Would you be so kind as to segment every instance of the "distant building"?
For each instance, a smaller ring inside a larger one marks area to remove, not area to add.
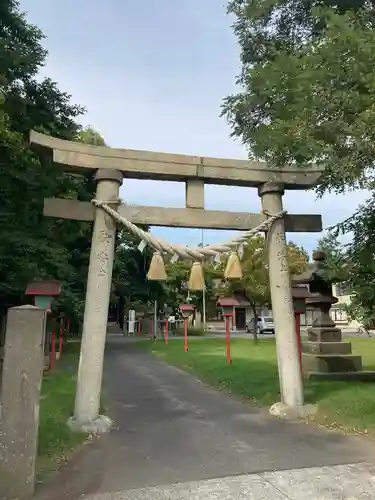
[[[222,318],[222,307],[233,307],[233,326],[235,329],[242,330],[246,328],[246,324],[254,317],[253,309],[251,305],[247,299],[242,295],[237,294],[230,297],[222,297],[218,298],[217,303],[217,308],[218,318],[221,322]],[[269,315],[269,311],[266,307],[261,308],[257,307],[257,313],[260,315]]]
[[[351,291],[346,284],[342,283],[332,285],[333,296],[337,298],[339,301],[331,306],[330,315],[332,319],[338,327],[342,326],[346,326],[350,328],[359,328],[359,322],[355,320],[350,320],[345,307],[351,303]],[[305,314],[301,315],[301,326],[311,326],[313,322],[319,313],[313,308],[307,306]]]
[[[346,311],[346,306],[350,305],[351,301],[351,290],[346,283],[338,283],[333,285],[333,295],[338,298],[338,302],[332,306],[330,313],[332,320],[339,326],[347,326],[351,328],[358,328],[360,324],[355,320],[350,320],[350,319]]]
[[[217,308],[217,320],[222,321],[221,306],[233,306],[234,326],[238,329],[244,329],[246,324],[253,318],[253,310],[247,299],[243,295],[237,294],[231,297],[219,297],[216,304]],[[333,296],[337,297],[338,302],[332,305],[330,312],[330,316],[337,326],[346,326],[354,329],[359,327],[359,322],[355,320],[351,321],[348,316],[345,306],[351,304],[351,291],[346,284],[335,284],[332,286]],[[312,307],[307,306],[305,313],[300,315],[301,326],[311,326],[313,322],[320,313]],[[260,316],[272,315],[272,311],[265,307],[259,309],[257,306],[257,311]]]
[[[332,305],[330,312],[330,316],[337,326],[346,326],[352,328],[359,328],[359,323],[355,320],[350,320],[345,307],[351,303],[351,291],[347,284],[339,283],[332,285],[332,290],[333,296],[337,298],[338,302]],[[305,314],[301,314],[300,320],[302,326],[311,326],[314,320],[321,314],[312,307],[307,305]]]

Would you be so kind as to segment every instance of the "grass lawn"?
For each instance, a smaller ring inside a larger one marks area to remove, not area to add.
[[[184,353],[182,340],[173,340],[167,346],[162,341],[150,343],[145,341],[144,346],[159,358],[173,365],[195,374],[203,381],[225,391],[245,398],[259,406],[268,406],[280,400],[276,358],[276,348],[274,340],[261,340],[255,345],[251,339],[232,339],[232,365],[226,365],[225,346],[225,339],[197,339],[189,343],[189,353]],[[342,430],[346,432],[375,435],[375,382],[359,383],[353,382],[305,381],[305,401],[311,403],[316,403],[318,407],[317,415],[312,419],[315,423]],[[352,339],[353,353],[362,354],[364,369],[375,370],[375,339]]]
[[[72,433],[66,425],[67,420],[71,416],[74,404],[75,391],[76,387],[76,378],[79,355],[80,343],[71,343],[65,345],[61,360],[56,363],[55,371],[44,375],[40,405],[40,419],[37,468],[38,474],[43,476],[54,469],[60,460],[69,454],[73,449],[84,441],[88,437],[84,434]]]

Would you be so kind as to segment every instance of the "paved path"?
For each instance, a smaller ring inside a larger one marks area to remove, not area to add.
[[[375,480],[368,463],[374,458],[374,445],[358,438],[348,438],[336,433],[315,429],[306,425],[286,423],[273,418],[266,413],[208,388],[193,377],[163,363],[120,338],[112,338],[107,345],[104,383],[106,398],[110,405],[110,414],[118,425],[113,432],[88,445],[57,477],[52,487],[42,487],[36,497],[39,500],[83,499],[87,500],[236,499],[285,499],[300,500],[367,499],[374,498]],[[367,495],[359,490],[353,493],[354,487],[373,493]]]

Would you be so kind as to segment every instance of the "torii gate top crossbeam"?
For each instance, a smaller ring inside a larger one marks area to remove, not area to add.
[[[30,142],[32,146],[52,155],[53,161],[66,169],[81,172],[100,169],[115,169],[121,171],[126,178],[175,181],[199,180],[209,184],[257,187],[267,182],[275,182],[283,184],[285,189],[302,190],[310,188],[317,182],[323,171],[317,167],[304,169],[291,166],[287,166],[281,169],[268,168],[266,163],[243,160],[225,159],[143,151],[86,145],[82,143],[63,140],[31,131],[30,136]]]

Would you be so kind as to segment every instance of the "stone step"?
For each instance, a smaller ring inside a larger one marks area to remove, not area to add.
[[[309,380],[329,380],[336,381],[371,382],[375,382],[375,371],[359,371],[355,372],[339,372],[333,373],[311,372],[307,373],[306,376]]]
[[[307,373],[310,372],[331,373],[344,372],[354,372],[362,370],[362,360],[361,356],[350,354],[339,355],[329,354],[318,354],[320,355],[303,353],[302,355],[303,367],[303,371]]]
[[[323,327],[311,327],[307,329],[308,340],[314,342],[342,342],[342,332],[340,328],[335,327],[331,328]]]
[[[352,348],[351,343],[347,342],[321,342],[303,341],[302,344],[302,352],[310,354],[335,354],[339,355],[344,354],[352,354]]]

